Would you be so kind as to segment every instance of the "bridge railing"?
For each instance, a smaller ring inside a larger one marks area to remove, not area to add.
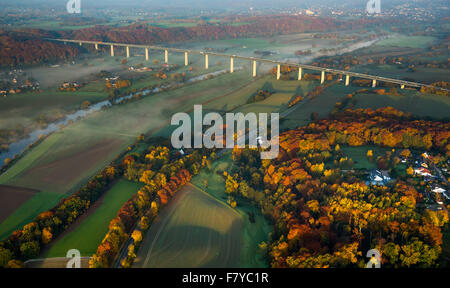
[[[291,62],[287,62],[261,58],[226,54],[208,51],[204,51],[169,47],[164,47],[152,45],[119,43],[83,40],[65,39],[55,39],[47,38],[46,40],[68,43],[88,44],[95,45],[96,49],[100,45],[114,47],[124,47],[128,49],[131,48],[135,48],[165,51],[166,55],[166,63],[167,61],[167,52],[183,53],[214,56],[224,58],[230,58],[239,60],[243,60],[270,64],[301,68],[300,73],[303,69],[322,72],[321,81],[322,83],[324,80],[325,73],[331,73],[356,78],[372,80],[375,87],[376,82],[382,82],[396,84],[400,85],[402,89],[407,86],[417,88],[426,87],[449,92],[450,90],[440,87],[422,83],[402,80],[366,74],[341,70],[321,67]],[[255,69],[253,69],[253,76],[256,76]],[[233,70],[232,66],[229,68],[231,73]],[[303,78],[299,75],[299,80]],[[231,65],[234,63],[231,60]],[[347,80],[345,85],[348,85]]]

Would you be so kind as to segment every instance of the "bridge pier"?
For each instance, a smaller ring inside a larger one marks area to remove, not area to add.
[[[349,86],[350,82],[350,76],[348,75],[346,75],[345,84],[345,86]]]
[[[210,55],[206,54],[205,55],[205,69],[208,69],[209,67],[209,61],[208,56]]]
[[[325,71],[322,71],[321,74],[321,84],[323,84],[325,80]]]
[[[147,48],[145,48],[145,58],[147,62],[149,59],[149,49]]]
[[[277,66],[277,80],[279,80],[281,76],[281,66],[279,63]]]
[[[405,85],[403,83],[401,86],[401,89],[404,89],[405,87]]]
[[[168,64],[168,50],[165,50],[165,63]]]
[[[129,58],[130,56],[130,50],[128,45],[126,48],[126,57]]]
[[[79,46],[82,46],[82,42],[79,42]]]
[[[234,71],[234,59],[232,56],[230,59],[230,73],[233,73]]]
[[[114,57],[114,46],[113,45],[109,46],[111,47],[111,57]]]
[[[95,50],[98,50],[98,43],[95,43]]]
[[[302,67],[299,67],[298,76],[298,80],[302,80]]]
[[[376,86],[377,81],[374,79],[372,81],[372,88],[375,88]]]
[[[257,76],[256,71],[257,67],[257,63],[255,59],[253,62],[253,72],[252,76],[255,77]]]
[[[188,66],[189,64],[188,56],[188,52],[185,52],[185,66]]]

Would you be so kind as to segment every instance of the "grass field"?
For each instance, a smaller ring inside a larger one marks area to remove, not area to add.
[[[119,89],[122,94],[128,93],[135,89],[145,88],[154,85],[170,82],[170,77],[164,81],[154,77],[155,72],[140,73],[126,71],[127,66],[143,64],[157,69],[161,64],[154,65],[151,61],[147,62],[141,57],[129,57],[127,65],[121,65],[119,60],[123,57],[96,57],[81,59],[79,64],[67,66],[63,65],[57,68],[51,68],[46,66],[34,67],[26,72],[40,81],[43,88],[43,93],[28,92],[0,98],[0,129],[10,129],[20,124],[26,127],[37,123],[42,115],[46,116],[63,115],[71,111],[80,109],[82,103],[86,101],[93,103],[107,99],[110,95],[105,89],[105,79],[99,79],[98,74],[101,70],[113,71],[126,79],[131,79],[132,85],[127,88]],[[215,71],[225,69],[226,65],[217,65],[211,61],[209,70],[203,69],[204,57],[194,55],[189,58],[190,64],[188,68],[182,65],[167,74],[186,72],[188,78]],[[57,87],[65,81],[71,81],[88,82],[76,92],[61,92]],[[170,63],[184,63],[184,55],[178,54],[170,54]],[[162,62],[164,56],[160,53],[151,55],[151,59],[158,59]],[[188,71],[190,65],[195,69],[191,72]],[[132,51],[138,53],[139,51]],[[83,65],[89,63],[87,66]]]
[[[192,185],[188,184],[178,192],[175,198],[171,200],[169,206],[165,208],[152,225],[139,249],[134,267],[147,268],[188,268],[192,267],[213,268],[237,267],[239,262],[242,232],[242,220],[240,215],[230,207]]]
[[[272,231],[272,227],[268,221],[264,217],[257,206],[242,200],[238,200],[238,205],[235,209],[241,216],[243,220],[242,240],[241,245],[240,259],[238,267],[247,268],[258,268],[269,267],[259,250],[258,246],[263,240],[267,242],[269,233]],[[213,162],[210,171],[203,170],[190,181],[198,187],[204,188],[204,182],[206,179],[208,186],[206,191],[217,199],[226,204],[228,196],[225,192],[225,181],[222,176],[218,175],[217,171],[229,171],[232,164],[231,153],[226,153],[219,159]],[[254,222],[250,222],[249,214],[254,214]]]
[[[40,192],[36,190],[24,189],[24,188],[0,185],[0,222],[7,218],[11,214],[24,203],[27,201],[37,193]]]
[[[353,87],[347,87],[338,83],[326,89],[318,96],[311,100],[305,99],[303,103],[298,105],[297,109],[282,120],[280,127],[284,129],[291,129],[306,125],[311,121],[311,115],[313,112],[317,112],[321,118],[328,116],[330,112],[334,109],[336,102],[340,102],[344,100],[345,96],[356,89]],[[303,83],[305,91],[312,90],[317,83],[313,81],[300,81]],[[306,93],[302,94],[306,96]]]
[[[203,108],[203,113],[211,112],[212,111],[220,113],[233,112],[241,112],[245,114],[250,112],[259,113],[263,113],[278,112],[286,108],[289,101],[293,96],[299,86],[305,95],[317,83],[291,80],[292,81],[277,81],[272,75],[263,75],[239,89],[232,92],[223,97],[210,102],[204,103]],[[275,93],[266,99],[262,101],[246,104],[249,98],[262,88],[266,82],[271,83],[275,91]],[[155,136],[169,137],[174,129],[178,127],[169,125],[160,129]]]
[[[11,233],[29,223],[39,214],[52,208],[62,199],[64,195],[56,193],[40,192],[36,194],[11,214],[5,220],[1,222],[0,227],[0,240],[2,240],[9,236]]]
[[[129,145],[134,142],[138,135],[168,124],[172,115],[176,112],[192,110],[194,104],[200,104],[233,92],[253,81],[247,70],[224,75],[210,80],[203,81],[177,89],[145,97],[141,101],[115,106],[107,110],[94,113],[88,117],[65,128],[59,133],[52,134],[41,143],[33,148],[8,171],[0,176],[0,184],[23,187],[42,191],[23,205],[29,209],[25,210],[20,208],[0,225],[0,231],[5,232],[20,228],[25,219],[33,219],[42,208],[51,208],[55,201],[39,201],[39,195],[53,195],[54,199],[75,191],[91,176],[104,167]]]
[[[387,39],[382,40],[376,43],[377,46],[395,46],[399,47],[418,48],[426,48],[436,40],[434,37],[428,36],[396,36],[398,37],[394,37]]]
[[[450,98],[444,96],[425,94],[416,91],[400,90],[399,91],[402,95],[397,96],[369,94],[358,94],[353,98],[357,101],[355,107],[356,108],[370,108],[375,109],[388,106],[391,106],[401,111],[408,112],[421,117],[446,118],[450,117]]]
[[[39,259],[28,261],[25,263],[25,267],[28,268],[66,268],[68,263],[68,261],[72,258],[68,258],[56,257],[58,258]],[[82,257],[80,260],[80,268],[89,268],[89,262],[90,258],[86,257]]]
[[[448,71],[444,69],[435,68],[417,67],[415,73],[406,68],[400,68],[396,65],[390,64],[384,64],[382,65],[367,65],[357,66],[351,69],[352,72],[356,72],[368,74],[373,75],[381,75],[385,77],[402,80],[403,79],[407,79],[412,80],[419,83],[430,83],[442,81],[449,81]]]
[[[374,146],[366,146],[356,147],[342,146],[341,148],[345,155],[350,158],[354,161],[354,169],[366,169],[368,170],[376,168],[376,163],[368,160],[366,155],[368,150],[373,150],[374,159],[385,154],[388,149],[382,147]]]
[[[46,89],[41,93],[29,92],[0,98],[0,129],[10,129],[19,125],[28,126],[38,121],[41,115],[48,116],[53,116],[59,114],[64,114],[71,111],[80,109],[81,103],[87,101],[94,103],[108,98],[108,94],[102,91],[89,91],[67,92],[61,92],[54,89]]]
[[[106,234],[109,223],[115,216],[124,203],[135,194],[143,185],[139,183],[132,182],[124,180],[119,180],[99,201],[95,203],[93,207],[90,207],[89,211],[85,214],[72,225],[75,227],[65,233],[55,242],[51,246],[42,256],[46,258],[59,257],[64,257],[69,249],[78,249],[82,256],[92,256],[96,251],[98,246]]]
[[[183,188],[161,213],[148,232],[138,253],[134,267],[267,267],[268,265],[259,251],[258,245],[263,241],[267,241],[268,234],[273,228],[261,214],[258,208],[252,204],[240,201],[235,209],[231,208],[226,202],[225,181],[217,172],[227,170],[231,167],[231,153],[226,153],[219,159],[213,162],[209,171],[203,170],[191,180],[191,184]],[[249,216],[250,212],[254,214],[255,222],[251,222]],[[205,179],[208,184],[207,188],[203,187]]]

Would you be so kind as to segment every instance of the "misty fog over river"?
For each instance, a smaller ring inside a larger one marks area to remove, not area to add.
[[[132,93],[117,99],[113,103],[109,100],[105,100],[94,104],[86,109],[81,109],[73,113],[69,114],[62,120],[50,124],[44,129],[37,129],[32,132],[26,137],[16,142],[10,143],[9,150],[0,153],[0,168],[4,166],[4,161],[9,158],[12,159],[23,153],[29,146],[37,141],[42,137],[54,132],[59,131],[61,126],[65,126],[74,121],[84,118],[89,115],[111,105],[120,103],[131,98],[136,94],[142,93],[144,96],[153,93],[157,93],[161,91],[160,87],[152,90],[145,90],[141,92]],[[352,52],[362,48],[370,47],[380,40],[394,37],[394,35],[389,35],[391,36],[382,37],[372,40],[361,42],[351,44],[345,47],[341,47],[332,51],[320,52],[316,52],[311,55],[292,58],[286,58],[282,61],[294,62],[308,64],[312,62],[317,58],[325,56],[332,56]],[[209,73],[194,77],[185,82],[189,83],[203,80],[210,76],[216,76],[227,72],[225,69],[211,73]],[[162,87],[163,90],[169,88],[174,85],[167,85]],[[269,70],[268,66],[262,71]],[[240,68],[236,68],[235,70],[242,69]]]
[[[157,93],[181,83],[176,83],[172,84],[168,84],[159,88],[149,89],[129,94],[118,98],[112,101],[110,100],[106,100],[96,103],[85,109],[81,109],[71,114],[67,114],[65,118],[54,123],[49,124],[46,128],[35,130],[28,135],[29,136],[16,142],[10,143],[8,151],[0,152],[0,168],[4,166],[4,161],[8,158],[12,159],[23,153],[32,144],[39,140],[41,136],[46,136],[61,129],[61,126],[65,126],[69,124],[73,121],[76,121],[102,109],[110,106],[114,104],[118,104],[131,98],[135,95],[140,94],[144,96],[154,93]],[[226,70],[221,70],[210,73],[204,74],[188,79],[185,83],[191,83],[204,80],[212,76],[216,76],[229,72]],[[241,67],[236,67],[235,71],[242,69]]]

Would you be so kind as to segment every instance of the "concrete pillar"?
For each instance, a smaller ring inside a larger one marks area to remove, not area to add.
[[[325,71],[322,71],[321,74],[321,84],[323,84],[325,80]]]
[[[232,56],[230,59],[230,73],[233,73],[234,71],[234,59]]]
[[[168,61],[168,50],[165,50],[165,62],[167,65]]]
[[[79,42],[79,46],[82,46],[82,42]]]
[[[279,63],[277,66],[277,80],[279,80],[281,76],[281,66]]]
[[[208,69],[209,67],[209,63],[208,54],[205,54],[205,69]]]
[[[403,83],[401,86],[401,89],[404,89],[405,87],[405,85]]]
[[[95,43],[95,49],[98,50],[98,43]]]
[[[145,58],[147,62],[149,59],[149,49],[147,48],[145,48]]]
[[[375,88],[376,86],[376,81],[377,80],[373,79],[372,84],[372,88]]]
[[[298,80],[302,80],[302,67],[299,67],[298,76]]]
[[[126,48],[126,57],[129,58],[130,56],[130,50],[128,46]]]
[[[257,63],[254,59],[253,64],[253,77],[256,77],[257,76],[256,72],[257,64]]]
[[[345,84],[345,86],[349,86],[350,82],[350,76],[348,75],[346,75]]]
[[[185,52],[185,66],[188,66],[189,64],[188,56],[188,52]]]
[[[114,47],[115,46],[111,45],[111,57],[114,57]]]

